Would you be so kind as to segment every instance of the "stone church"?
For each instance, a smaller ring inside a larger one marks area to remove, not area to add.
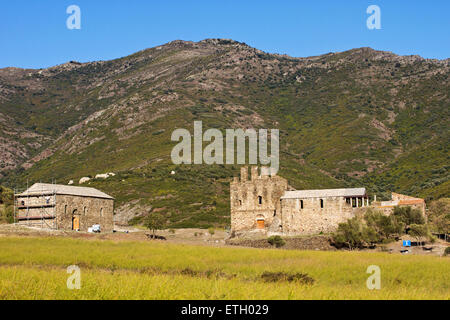
[[[22,193],[15,195],[15,221],[19,224],[34,227],[61,230],[88,231],[88,229],[94,225],[100,225],[101,232],[112,232],[114,225],[113,221],[114,203],[114,198],[94,188],[52,184],[35,183]]]
[[[247,167],[242,167],[240,178],[235,177],[231,183],[230,188],[231,214],[231,226],[232,236],[239,236],[254,233],[289,235],[308,235],[335,231],[339,223],[344,222],[353,216],[360,208],[369,206],[369,199],[365,188],[324,189],[320,190],[291,190],[286,179],[276,175],[269,175],[269,168],[262,167],[260,174],[257,167],[251,167],[250,180]]]

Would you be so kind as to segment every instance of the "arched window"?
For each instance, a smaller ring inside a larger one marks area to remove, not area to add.
[[[304,208],[304,204],[303,200],[300,200],[300,208],[303,209]]]
[[[258,204],[260,204],[261,206],[262,202],[262,196],[258,196]]]
[[[83,210],[84,215],[86,215],[87,209],[85,206]]]
[[[64,212],[66,215],[67,211],[67,205],[65,205],[64,208]]]
[[[323,208],[324,208],[324,200],[322,199],[320,199],[320,207]]]
[[[100,217],[104,216],[103,215],[103,208],[101,208],[100,211]]]
[[[239,206],[242,206],[242,200],[238,200],[239,204]]]

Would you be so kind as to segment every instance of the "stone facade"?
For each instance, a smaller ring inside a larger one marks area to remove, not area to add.
[[[269,176],[267,168],[262,168],[261,176],[258,173],[258,167],[251,167],[251,176],[249,180],[248,175],[248,171],[247,167],[242,167],[240,180],[235,177],[230,186],[231,214],[231,228],[233,232],[238,234],[254,230],[258,232],[267,230],[268,228],[277,229],[278,227],[274,222],[281,211],[280,198],[288,188],[287,180],[278,176]]]
[[[281,221],[283,234],[290,235],[308,235],[332,232],[336,230],[338,224],[346,221],[354,216],[358,208],[354,207],[347,201],[345,197],[317,197],[313,198],[293,198],[281,199],[282,213],[282,217]]]
[[[16,219],[19,224],[43,228],[48,228],[62,230],[69,230],[88,231],[88,228],[95,224],[100,224],[102,232],[112,232],[114,227],[113,219],[114,211],[114,199],[93,188],[87,188],[71,187],[69,192],[72,194],[67,194],[67,188],[60,188],[56,185],[47,185],[40,191],[35,189],[26,191],[16,196]]]
[[[248,179],[247,167],[242,167],[241,172],[241,178],[235,178],[230,186],[231,224],[232,236],[241,236],[255,234],[305,235],[331,232],[335,230],[340,222],[344,222],[355,215],[361,208],[369,206],[369,202],[365,188],[343,189],[309,190],[299,191],[289,190],[287,180],[276,175],[270,176],[266,168],[262,167],[260,176],[257,167],[251,167],[251,178]]]
[[[95,224],[100,224],[102,232],[113,232],[113,222],[114,200],[108,199],[89,197],[84,197],[68,195],[58,195],[56,205],[57,219],[56,217],[58,229],[69,230],[73,230],[73,217],[79,215],[79,231],[87,231],[89,227]]]

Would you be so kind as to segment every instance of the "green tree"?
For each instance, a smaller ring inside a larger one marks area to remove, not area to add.
[[[337,230],[333,235],[334,244],[338,247],[347,247],[351,249],[356,248],[362,248],[372,244],[379,243],[384,241],[393,239],[396,235],[400,235],[404,229],[404,225],[395,215],[387,216],[380,211],[368,209],[363,216],[358,216],[348,220],[347,222],[339,224]]]
[[[446,247],[444,251],[444,256],[446,256],[450,255],[450,247]]]
[[[3,204],[12,205],[13,201],[13,192],[12,190],[5,187],[0,186],[0,204]]]
[[[401,222],[405,224],[407,226],[414,224],[425,224],[425,219],[422,213],[419,209],[414,209],[409,206],[405,207],[400,207],[396,206],[394,209],[393,215]]]
[[[351,250],[354,248],[360,248],[366,245],[366,240],[373,237],[375,235],[370,230],[366,230],[365,231],[366,227],[362,218],[358,217],[353,218],[344,223],[340,223],[338,226],[337,232],[332,236],[336,246],[341,247],[347,247]]]
[[[426,237],[430,238],[429,237],[431,236],[427,225],[415,224],[411,224],[410,227],[408,234],[410,235],[418,241],[416,242],[421,242],[421,238]]]
[[[283,246],[285,245],[285,241],[280,236],[276,235],[268,238],[268,242],[273,246],[274,245],[278,248]]]
[[[396,216],[392,215],[388,216],[379,211],[370,209],[365,213],[364,218],[368,227],[374,230],[378,236],[378,241],[385,239],[389,239],[397,235],[401,234],[404,229],[404,225]]]
[[[14,223],[14,217],[13,196],[13,191],[10,189],[0,186],[0,222]]]
[[[162,230],[165,224],[165,218],[162,214],[158,213],[150,213],[144,220],[144,226],[148,229],[152,231],[153,237],[154,239],[156,230]]]
[[[436,200],[430,203],[428,214],[428,222],[431,230],[438,233],[450,233],[450,198],[445,198],[443,199]]]

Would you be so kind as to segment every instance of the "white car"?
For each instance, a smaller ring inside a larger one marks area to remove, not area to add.
[[[101,231],[101,226],[98,224],[97,224],[93,225],[94,226],[88,228],[88,232],[91,233],[100,233]]]

